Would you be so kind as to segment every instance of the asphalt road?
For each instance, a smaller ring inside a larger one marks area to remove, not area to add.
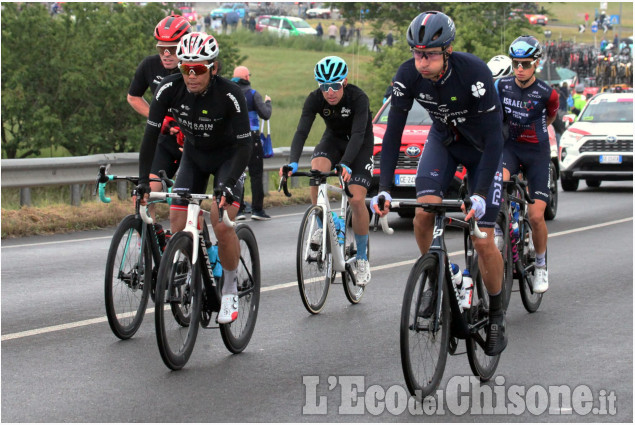
[[[156,347],[153,314],[148,312],[140,329],[133,339],[121,342],[111,332],[106,321],[103,297],[104,263],[113,229],[2,241],[1,355],[1,413],[3,422],[328,422],[423,421],[444,422],[611,421],[630,422],[633,418],[633,185],[619,182],[603,184],[598,190],[582,187],[575,193],[560,192],[560,206],[556,219],[549,223],[549,289],[537,314],[527,314],[516,291],[508,312],[509,346],[502,356],[495,379],[486,385],[470,384],[471,373],[465,354],[449,358],[438,396],[439,406],[408,404],[399,355],[399,317],[404,285],[417,253],[410,220],[390,218],[396,234],[371,233],[372,280],[360,305],[350,306],[340,285],[333,285],[324,312],[311,317],[302,306],[295,282],[295,250],[297,233],[304,206],[268,210],[274,219],[268,222],[248,222],[257,235],[262,260],[263,288],[257,326],[246,352],[232,356],[225,348],[217,330],[201,330],[192,357],[184,369],[173,373],[164,366]],[[459,233],[449,234],[449,252],[458,253],[461,248]],[[457,254],[452,259],[461,264],[462,258]]]

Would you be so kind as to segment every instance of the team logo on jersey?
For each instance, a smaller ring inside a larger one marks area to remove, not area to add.
[[[239,104],[235,96],[232,95],[234,94],[228,93],[227,94],[227,95],[232,101],[233,102],[236,109],[236,112],[239,113],[241,112],[241,109]]]
[[[166,84],[162,86],[161,86],[156,95],[155,98],[158,100],[165,89],[166,89],[173,85],[173,82],[170,82]]]
[[[456,96],[452,96],[451,99],[451,101],[457,101],[457,97]]]
[[[400,97],[404,95],[404,94],[401,90],[406,88],[405,85],[399,82],[395,81],[393,84],[393,96],[398,97]]]
[[[342,107],[341,111],[341,115],[342,117],[346,117],[350,116],[351,110],[351,109],[344,107]]]
[[[331,112],[331,110],[329,109],[324,109],[323,112],[323,116],[326,117],[330,116]]]
[[[181,110],[182,109],[186,111],[189,111],[190,109],[190,107],[184,104],[182,104],[181,106]]]
[[[481,97],[485,94],[486,90],[483,83],[479,81],[477,82],[471,86],[472,91],[472,95],[477,98]]]

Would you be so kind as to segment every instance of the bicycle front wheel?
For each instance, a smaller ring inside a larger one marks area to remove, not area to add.
[[[197,336],[200,318],[202,285],[202,278],[200,272],[200,260],[196,265],[192,264],[193,243],[191,234],[184,232],[179,232],[174,235],[167,246],[160,264],[157,280],[155,311],[155,322],[157,342],[161,356],[166,366],[173,370],[181,369],[188,361],[194,347]]]
[[[105,284],[105,304],[109,326],[114,334],[121,339],[129,339],[134,335],[141,325],[147,304],[152,278],[152,256],[149,241],[146,241],[144,252],[141,252],[143,223],[140,219],[136,219],[134,215],[129,215],[120,222],[113,236],[106,261]]]
[[[346,218],[345,237],[344,256],[346,262],[357,255],[357,247],[354,233],[352,225],[352,211],[349,210]],[[348,272],[345,271],[341,274],[346,297],[350,303],[355,304],[359,303],[363,296],[365,287],[354,285],[352,279],[348,277]],[[366,253],[368,258],[370,259],[370,240],[368,240]]]
[[[314,205],[307,210],[302,220],[298,240],[296,261],[298,284],[302,301],[306,309],[312,314],[316,314],[323,310],[330,287],[335,275],[330,247],[330,236],[327,228],[326,237],[321,240],[312,242],[312,235],[326,223],[323,215],[322,208]]]
[[[524,268],[524,270],[519,270],[519,286],[522,303],[527,311],[532,313],[537,311],[542,301],[543,293],[537,293],[533,292],[534,271],[533,267],[535,263],[535,250],[533,242],[533,237],[532,230],[527,217],[525,217],[524,230],[521,242],[519,245],[522,250],[520,257],[521,261],[517,262],[517,268]]]
[[[258,247],[255,236],[249,227],[241,224],[236,227],[236,232],[240,245],[240,258],[237,272],[239,303],[239,316],[233,323],[220,325],[220,330],[223,341],[228,350],[235,354],[242,352],[248,344],[253,333],[258,313],[260,292],[260,263]]]
[[[513,262],[511,241],[510,237],[511,227],[511,222],[508,217],[504,212],[500,212],[496,221],[503,233],[503,240],[501,253],[503,264],[503,278],[502,285],[503,305],[503,309],[507,310],[511,297],[513,285],[513,268],[514,262]]]
[[[482,382],[486,382],[492,377],[496,370],[501,355],[491,356],[486,355],[483,349],[477,340],[486,341],[487,335],[486,325],[478,329],[478,333],[466,339],[466,346],[469,364],[474,375],[479,377]],[[489,296],[486,289],[476,260],[472,268],[473,276],[473,289],[472,304],[470,309],[464,313],[469,324],[473,325],[488,318],[489,310]]]
[[[433,254],[428,253],[417,261],[409,275],[402,304],[400,330],[400,346],[402,367],[407,386],[411,394],[420,400],[433,393],[438,387],[444,372],[449,348],[450,330],[450,306],[447,294],[443,291],[439,312],[438,289],[439,259]]]

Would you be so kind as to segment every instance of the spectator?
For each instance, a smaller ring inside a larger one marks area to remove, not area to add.
[[[614,35],[613,44],[616,49],[619,49],[619,38],[616,32]]]
[[[575,88],[575,94],[572,95],[574,105],[570,111],[577,116],[579,114],[586,104],[586,98],[583,94],[584,90],[584,86],[582,84],[578,84]]]
[[[328,33],[329,39],[334,40],[335,40],[338,32],[338,30],[337,26],[333,23],[329,26],[328,31]]]
[[[386,44],[388,47],[392,47],[393,43],[393,35],[391,31],[390,30],[386,37]]]
[[[559,109],[566,113],[568,109],[567,100],[569,96],[568,84],[564,81],[558,91],[559,95]]]
[[[226,14],[226,18],[228,23],[231,27],[231,31],[232,33],[236,31],[237,29],[238,24],[240,20],[240,16],[238,12],[234,11],[232,11]]]
[[[372,50],[373,51],[377,50],[377,52],[381,52],[381,47],[380,49],[381,43],[381,39],[377,36],[376,35],[373,39],[373,43]]]
[[[211,32],[211,28],[212,22],[211,16],[208,14],[204,17],[204,21],[206,29],[206,30]]]
[[[232,81],[236,82],[242,90],[247,102],[247,107],[253,143],[252,144],[253,148],[248,166],[252,191],[252,203],[251,216],[252,220],[270,220],[270,216],[265,213],[263,206],[264,197],[263,178],[263,148],[260,137],[259,124],[259,118],[266,119],[270,119],[272,111],[271,99],[267,94],[263,101],[262,96],[255,90],[251,88],[250,81],[250,73],[248,68],[244,66],[237,66],[234,71]],[[245,208],[244,193],[243,193],[241,206],[236,217],[237,220],[245,220],[244,212]]]
[[[228,23],[227,18],[227,14],[223,14],[222,20],[221,21],[222,29],[222,33],[225,34],[227,33]]]
[[[608,44],[606,37],[603,37],[601,42],[600,45],[600,49],[601,53],[604,53]]]
[[[589,17],[589,13],[587,13],[589,12],[585,13],[585,27],[589,26],[588,25]]]
[[[352,42],[354,35],[355,29],[354,25],[351,25],[348,31],[347,38],[347,40],[350,44]]]
[[[343,22],[339,30],[340,36],[340,45],[342,45],[343,46],[346,41],[347,31],[346,25]]]
[[[324,33],[323,28],[321,24],[321,22],[320,21],[316,27],[317,35],[316,33],[317,38],[322,39],[323,33]]]
[[[255,32],[256,26],[256,20],[254,16],[252,14],[249,19],[249,29],[251,32]]]

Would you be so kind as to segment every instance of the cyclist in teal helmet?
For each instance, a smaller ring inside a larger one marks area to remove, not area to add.
[[[356,280],[359,286],[364,286],[370,281],[371,275],[367,254],[369,215],[365,203],[366,194],[371,182],[373,143],[372,120],[368,97],[359,87],[348,83],[348,68],[346,63],[341,57],[329,56],[319,60],[314,69],[314,75],[319,87],[310,93],[305,102],[300,120],[292,142],[290,157],[291,174],[298,170],[298,162],[316,115],[320,115],[327,126],[319,144],[315,147],[311,162],[311,169],[327,172],[339,164],[343,167],[342,178],[350,184],[349,188],[354,197],[350,199],[353,215],[353,228],[357,245],[357,273]],[[322,240],[321,229],[315,232],[313,246],[319,246]],[[312,203],[317,203],[317,186],[312,186],[311,191]]]

